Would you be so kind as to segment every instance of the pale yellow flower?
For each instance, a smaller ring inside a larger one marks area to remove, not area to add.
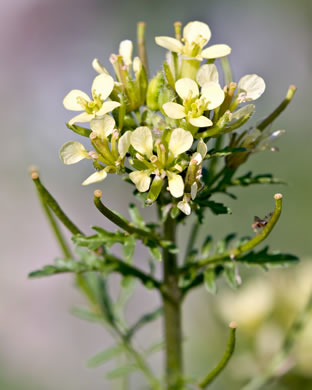
[[[64,144],[61,149],[59,154],[63,163],[67,165],[76,163],[84,159],[91,159],[97,163],[98,170],[87,178],[82,184],[87,185],[101,181],[106,178],[108,173],[118,173],[130,146],[130,131],[125,132],[122,136],[119,137],[119,132],[114,130],[115,122],[113,118],[108,115],[104,115],[103,117],[91,119],[90,125],[92,132],[90,138],[94,140],[94,137],[100,141],[100,143],[95,142],[97,152],[93,151],[89,151],[80,143],[76,141],[70,141]],[[109,147],[109,141],[108,139],[111,135],[111,150]]]
[[[184,191],[184,184],[182,176],[178,173],[184,169],[175,162],[177,158],[191,148],[193,141],[193,137],[191,133],[181,128],[177,128],[172,131],[169,141],[166,145],[158,142],[156,146],[157,154],[156,156],[153,151],[155,145],[151,130],[147,127],[139,127],[130,134],[130,142],[132,146],[139,154],[136,155],[138,161],[141,163],[142,169],[131,172],[129,176],[132,181],[136,186],[139,192],[144,192],[148,191],[151,185],[151,175],[154,174],[162,179],[168,177],[168,188],[172,196],[177,198],[182,196]]]
[[[222,44],[213,45],[203,50],[203,49],[211,38],[211,32],[207,24],[197,21],[193,21],[186,25],[183,30],[183,43],[177,39],[165,36],[159,36],[155,38],[157,44],[173,52],[180,53],[186,57],[193,59],[203,60],[203,58],[208,59],[213,59],[223,57],[229,55],[232,49],[228,45]]]
[[[172,102],[167,102],[162,107],[167,116],[173,119],[181,119],[185,118],[189,123],[195,127],[208,127],[213,124],[210,119],[203,115],[206,110],[211,110],[221,105],[224,99],[224,92],[218,83],[211,81],[203,84],[200,92],[197,84],[194,80],[187,78],[182,78],[175,83],[176,92],[183,101],[183,105]]]
[[[255,74],[250,74],[252,75],[246,75],[241,78],[238,83],[238,93],[239,93],[237,98],[240,103],[250,101],[256,100],[257,99],[262,95],[265,90],[265,83],[263,79],[259,76]]]
[[[104,72],[94,78],[91,89],[92,99],[84,92],[76,89],[69,92],[65,97],[63,101],[64,107],[69,110],[76,111],[84,111],[84,112],[76,116],[69,121],[69,125],[79,122],[90,122],[94,117],[102,116],[120,106],[120,103],[113,101],[105,101],[111,93],[114,86],[114,82],[113,78]]]

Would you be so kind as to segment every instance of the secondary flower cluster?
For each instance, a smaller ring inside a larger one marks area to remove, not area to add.
[[[133,46],[132,41],[126,40],[121,42],[118,55],[112,53],[110,60],[116,77],[116,81],[96,58],[92,63],[93,67],[98,74],[94,79],[91,89],[91,97],[84,92],[76,89],[69,92],[64,99],[63,103],[66,109],[74,111],[83,111],[68,122],[70,128],[79,133],[79,128],[85,130],[84,135],[88,134],[92,148],[88,150],[80,142],[72,141],[65,143],[60,151],[60,157],[65,164],[73,164],[85,159],[91,159],[96,171],[84,181],[83,186],[104,180],[109,173],[122,174],[129,178],[139,192],[146,193],[146,202],[151,205],[164,191],[179,209],[187,215],[191,213],[192,201],[202,189],[201,176],[202,168],[207,152],[206,144],[210,138],[231,132],[247,122],[256,108],[250,102],[260,97],[266,88],[262,78],[254,74],[242,77],[238,83],[231,82],[223,87],[220,84],[219,75],[215,60],[230,54],[231,48],[224,44],[214,45],[204,49],[211,36],[210,28],[204,23],[194,21],[184,26],[182,39],[178,25],[175,38],[161,36],[154,38],[157,44],[169,50],[161,72],[148,82],[146,65],[143,58],[132,58]],[[76,123],[90,123],[90,130],[77,126]],[[246,148],[251,144],[245,136],[243,144]]]

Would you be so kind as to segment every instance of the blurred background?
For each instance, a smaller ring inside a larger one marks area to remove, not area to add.
[[[105,381],[106,367],[91,369],[86,367],[86,359],[113,344],[110,336],[100,327],[74,318],[70,313],[71,308],[84,302],[74,287],[70,275],[31,281],[27,279],[28,272],[53,261],[59,251],[46,222],[27,172],[29,166],[34,164],[39,167],[44,182],[73,220],[85,231],[91,233],[90,226],[97,225],[112,228],[92,206],[93,188],[79,185],[93,171],[88,163],[69,167],[62,164],[58,157],[58,150],[65,141],[79,139],[64,126],[72,115],[62,107],[62,99],[68,91],[74,88],[88,91],[95,73],[91,67],[92,58],[98,57],[110,71],[109,55],[118,51],[119,42],[124,39],[135,39],[136,21],[147,21],[147,40],[149,61],[152,75],[160,66],[166,52],[154,43],[154,35],[173,35],[172,22],[199,20],[208,23],[212,31],[212,43],[228,43],[232,48],[231,61],[236,81],[246,73],[257,73],[265,79],[267,86],[265,93],[257,103],[257,119],[263,117],[281,102],[290,84],[295,84],[298,90],[295,98],[287,110],[273,125],[278,129],[287,129],[286,133],[278,143],[280,153],[265,152],[252,157],[240,172],[272,173],[288,182],[287,186],[262,186],[236,190],[239,200],[222,199],[233,211],[233,215],[216,217],[207,214],[204,230],[219,238],[234,230],[243,235],[250,234],[254,214],[262,217],[273,209],[273,193],[281,192],[285,195],[284,212],[278,225],[268,241],[272,248],[296,254],[303,260],[300,266],[285,270],[274,270],[268,275],[258,268],[242,274],[245,282],[239,292],[234,292],[221,282],[218,297],[211,297],[202,289],[196,290],[186,301],[184,310],[185,362],[188,375],[193,376],[207,371],[222,355],[226,340],[228,322],[235,319],[240,325],[237,352],[223,377],[215,382],[213,389],[240,389],[243,381],[261,370],[270,357],[277,352],[286,329],[302,308],[312,286],[311,193],[311,62],[312,2],[308,0],[293,1],[289,0],[260,1],[236,0],[155,1],[45,0],[1,0],[0,5],[0,20],[2,143],[0,156],[1,194],[0,355],[0,390],[111,389],[119,386]],[[311,320],[298,341],[294,354],[296,366],[279,385],[272,385],[271,389],[312,389],[312,327]],[[107,205],[126,215],[131,192],[130,187],[113,176],[100,185]],[[138,314],[159,305],[158,296],[151,292],[142,295],[140,288],[128,310],[129,318],[134,320]],[[160,339],[162,322],[158,321],[143,331],[140,343]],[[132,378],[132,389],[139,388],[144,382],[138,375]],[[152,363],[160,373],[162,362],[161,353]],[[137,252],[140,266],[147,267],[140,247]],[[143,210],[146,217],[154,218],[153,208]],[[187,229],[180,233],[182,241]]]

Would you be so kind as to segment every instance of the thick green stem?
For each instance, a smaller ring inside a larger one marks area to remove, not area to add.
[[[166,297],[163,292],[164,320],[164,331],[166,347],[166,362],[167,390],[178,390],[182,389],[183,375],[182,346],[181,311],[181,291],[178,285],[178,280],[179,280],[177,259],[175,254],[171,253],[165,248],[163,251],[163,258],[164,266],[163,270],[164,274],[164,278],[163,285]],[[176,225],[174,220],[169,216],[166,221],[164,227],[164,236],[175,244],[175,233]]]

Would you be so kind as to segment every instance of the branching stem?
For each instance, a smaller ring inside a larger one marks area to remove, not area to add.
[[[154,235],[149,232],[142,229],[137,228],[133,226],[127,221],[119,216],[104,205],[101,200],[102,193],[99,189],[94,192],[94,203],[98,210],[108,219],[113,223],[130,234],[134,234],[138,235],[141,239],[148,238],[156,241],[160,244],[160,238]]]
[[[275,209],[272,215],[267,224],[260,233],[253,238],[247,242],[241,245],[236,248],[232,249],[221,254],[217,254],[201,260],[193,264],[189,264],[185,266],[180,269],[180,274],[184,275],[191,271],[197,271],[201,270],[207,266],[212,265],[216,265],[221,263],[225,261],[232,261],[230,260],[239,257],[244,253],[249,251],[266,239],[266,238],[270,233],[279,219],[282,209],[282,194],[274,194],[275,204]],[[194,287],[202,283],[202,278],[197,278],[195,285],[193,282],[192,287]],[[185,295],[185,292],[191,290],[189,285],[183,292]]]

